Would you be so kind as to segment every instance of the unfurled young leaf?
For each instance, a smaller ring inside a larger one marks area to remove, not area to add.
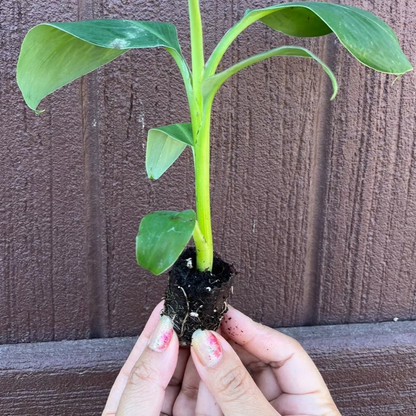
[[[30,30],[23,41],[17,67],[17,81],[27,105],[32,109],[37,112],[36,108],[42,99],[59,88],[109,62],[132,48],[143,48],[164,47],[178,60],[184,62],[179,45],[175,26],[169,23],[147,22],[124,20],[105,19],[68,23],[46,23],[36,26]]]
[[[241,70],[246,68],[249,66],[274,56],[287,56],[311,58],[320,64],[331,80],[333,88],[333,94],[331,99],[335,98],[338,90],[337,82],[334,75],[328,66],[326,65],[317,57],[313,53],[302,47],[290,46],[282,46],[282,47],[270,50],[248,58],[234,65],[226,70],[208,78],[202,83],[202,90],[204,97],[212,97],[223,83],[234,74]]]
[[[168,211],[159,211],[146,215],[141,221],[138,234],[136,240],[136,257],[139,265],[157,275],[161,274],[173,265],[189,241],[195,228],[196,216],[194,210],[187,210],[182,212]]]
[[[184,123],[182,124],[176,124],[150,129],[148,135],[146,153],[146,169],[149,179],[157,179],[171,166],[184,150],[187,145],[193,146],[192,126],[191,123]]]

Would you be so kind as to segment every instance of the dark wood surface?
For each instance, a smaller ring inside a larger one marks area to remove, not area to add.
[[[392,77],[377,74],[355,63],[338,45],[331,44],[331,52],[342,97],[332,104],[328,115],[328,133],[323,139],[326,148],[325,167],[325,176],[322,205],[321,252],[317,271],[319,292],[319,306],[316,317],[317,323],[362,322],[391,319],[395,316],[406,319],[416,319],[416,133],[415,129],[416,83],[414,74],[392,85]],[[382,16],[395,28],[406,54],[416,64],[416,38],[410,34],[416,30],[415,22],[410,19],[406,1],[371,1],[355,2]]]
[[[267,48],[289,43],[307,46],[335,70],[341,87],[337,101],[329,102],[330,85],[323,71],[312,60],[272,59],[244,71],[227,82],[215,102],[212,144],[212,189],[215,250],[239,271],[232,304],[270,326],[379,321],[416,318],[416,272],[415,77],[411,74],[391,85],[394,78],[368,70],[352,59],[332,36],[304,41],[289,39],[257,23],[240,36],[227,54],[221,68]],[[127,0],[52,2],[2,0],[0,7],[0,98],[0,343],[137,335],[150,311],[163,294],[165,279],[140,270],[135,262],[134,247],[139,221],[146,213],[158,209],[184,209],[193,207],[193,173],[189,151],[157,182],[147,180],[143,163],[148,128],[189,120],[182,84],[171,57],[162,50],[132,51],[86,78],[60,90],[40,105],[47,111],[38,117],[25,107],[14,79],[18,48],[28,28],[43,21],[67,21],[106,17],[171,21],[177,25],[185,56],[189,57],[187,13],[184,0],[150,2]],[[416,31],[407,0],[350,0],[343,2],[373,11],[393,26],[410,60],[416,62]],[[273,4],[269,1],[202,2],[207,55],[225,31],[250,8]]]
[[[312,357],[322,373],[343,416],[413,416],[416,405],[416,322],[394,322],[378,324],[362,324],[291,328],[283,331],[299,340]],[[23,416],[30,415],[97,415],[102,411],[110,388],[117,374],[134,343],[134,338],[103,339],[10,345],[0,346],[0,410],[2,414]]]
[[[89,308],[91,297],[86,262],[88,249],[84,230],[88,226],[86,215],[86,182],[79,84],[70,85],[64,93],[41,104],[47,111],[38,117],[23,103],[15,78],[16,62],[23,37],[27,30],[36,23],[46,20],[75,20],[79,17],[77,4],[73,2],[18,2],[11,0],[1,0],[0,5],[0,229],[0,343],[38,341],[47,341],[65,338],[80,338],[90,336]]]

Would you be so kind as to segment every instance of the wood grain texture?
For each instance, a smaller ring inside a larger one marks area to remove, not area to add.
[[[354,61],[339,45],[334,36],[308,40],[290,39],[256,23],[240,36],[225,57],[220,69],[257,52],[287,43],[309,47],[335,70],[341,87],[337,101],[329,103],[330,87],[325,74],[313,61],[290,58],[276,58],[260,63],[228,80],[215,101],[212,131],[212,195],[215,250],[238,270],[233,303],[251,316],[271,326],[390,320],[394,317],[415,319],[416,269],[415,80],[410,74],[391,86],[392,78],[372,72]],[[187,209],[193,207],[193,171],[190,151],[184,154],[161,180],[149,181],[145,176],[144,161],[147,129],[189,119],[182,81],[170,56],[163,50],[132,51],[45,100],[46,113],[36,117],[25,108],[14,79],[14,70],[20,43],[26,30],[40,21],[103,18],[170,21],[177,26],[185,56],[189,59],[188,22],[184,0],[139,1],[127,0],[83,0],[45,5],[37,0],[22,3],[5,0],[0,3],[1,28],[8,28],[0,38],[1,104],[0,111],[0,343],[87,337],[125,336],[137,334],[143,326],[150,310],[163,295],[166,279],[140,270],[135,261],[135,238],[141,217],[157,209]],[[250,8],[272,5],[273,1],[243,0],[228,2],[201,0],[207,57],[226,30]],[[375,12],[393,26],[411,60],[416,61],[415,26],[407,12],[409,1],[350,0],[343,2]]]
[[[365,322],[389,320],[395,317],[402,319],[414,319],[416,315],[416,141],[415,129],[416,85],[414,74],[404,77],[392,85],[394,77],[376,73],[358,64],[337,44],[332,45],[337,78],[340,82],[341,97],[335,101],[329,110],[330,134],[324,138],[328,153],[324,185],[324,199],[321,208],[321,252],[317,270],[317,311],[315,323]],[[359,0],[346,3],[367,9],[382,17],[394,28],[405,51],[411,62],[416,63],[416,43],[414,33],[416,27],[408,12],[411,3],[399,0],[387,2],[379,1],[372,2]]]
[[[0,244],[0,343],[56,340],[66,338],[83,338],[89,335],[89,296],[87,288],[85,228],[84,155],[81,131],[81,111],[79,90],[77,82],[40,105],[48,110],[40,116],[35,116],[33,112],[26,108],[15,80],[15,68],[23,36],[32,25],[47,20],[77,20],[78,8],[75,2],[55,2],[51,4],[43,2],[20,2],[4,0],[0,2]]]
[[[416,402],[416,322],[399,322],[393,323],[307,327],[284,329],[285,333],[299,340],[312,357],[322,373],[343,416],[413,416]],[[134,343],[134,338],[116,338],[110,339],[71,341],[0,346],[0,410],[3,414],[24,416],[36,414],[49,416],[82,414],[95,415],[102,411],[111,385]]]

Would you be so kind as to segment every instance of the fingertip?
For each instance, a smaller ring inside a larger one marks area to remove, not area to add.
[[[278,347],[279,352],[278,356],[289,356],[295,352],[304,351],[299,342],[292,338],[274,329],[254,321],[249,317],[234,308],[231,308],[224,317],[221,327],[223,335],[231,342],[234,342],[258,358],[266,360],[270,360],[270,353]]]
[[[178,358],[179,355],[179,348],[180,350],[179,340],[177,335],[175,331],[173,331],[172,336],[172,337],[168,346],[167,349],[171,350]]]
[[[250,376],[241,360],[226,339],[217,333],[210,331],[195,331],[191,348],[191,352],[194,363],[201,379],[212,395],[220,406],[224,414],[269,414],[271,409],[270,405],[264,397]],[[252,413],[255,408],[256,413]]]
[[[114,383],[106,403],[105,411],[109,414],[114,414],[120,402],[123,392],[124,392],[132,371],[143,353],[151,350],[147,346],[150,338],[159,321],[161,312],[165,303],[161,300],[156,306],[152,312],[142,332],[122,368]],[[173,333],[168,349],[170,354],[168,358],[164,357],[164,361],[172,362],[171,369],[172,375],[176,365],[179,347],[178,339],[175,333]],[[168,381],[170,380],[169,373],[167,376]]]
[[[173,337],[174,331],[172,319],[165,315],[160,317],[159,321],[156,326],[150,338],[148,343],[148,347],[152,350],[156,352],[161,352],[165,351],[168,347]]]
[[[221,330],[225,337],[231,339],[236,342],[244,344],[251,335],[255,333],[257,329],[261,325],[255,322],[249,317],[236,309],[230,306],[228,311],[224,316],[221,322]]]
[[[192,340],[191,349],[198,360],[204,367],[213,367],[222,359],[223,351],[222,343],[220,338],[223,338],[218,334],[212,331],[199,329],[193,333]]]

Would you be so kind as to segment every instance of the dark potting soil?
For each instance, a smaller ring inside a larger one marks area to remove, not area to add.
[[[196,269],[196,253],[195,248],[191,247],[185,250],[178,259],[169,273],[169,281],[165,296],[165,306],[162,314],[170,317],[173,321],[175,330],[178,335],[181,347],[190,345],[193,332],[198,329],[217,330],[223,315],[228,309],[228,300],[232,290],[232,278],[235,273],[234,268],[215,255],[212,272],[201,272]]]

